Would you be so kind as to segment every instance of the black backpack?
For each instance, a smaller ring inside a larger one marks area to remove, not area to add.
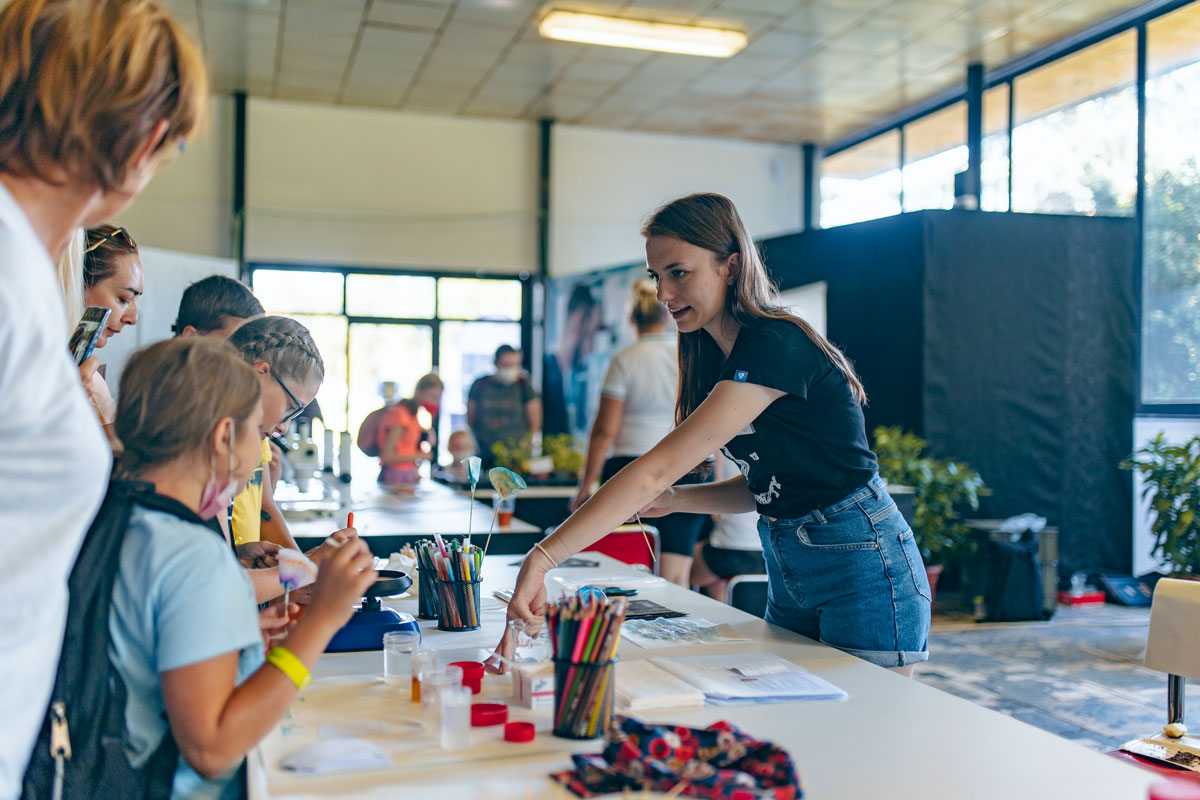
[[[988,575],[985,600],[987,610],[986,621],[993,622],[1043,620],[1049,618],[1043,607],[1041,572],[1038,560],[1038,546],[1030,533],[1024,540],[1015,542],[989,540],[987,544],[988,560]]]
[[[170,798],[179,752],[169,729],[147,762],[135,770],[124,755],[126,695],[124,682],[109,660],[109,617],[120,554],[134,505],[169,513],[190,522],[205,525],[196,514],[179,502],[155,493],[153,484],[114,479],[87,534],[69,578],[70,599],[65,634],[49,708],[23,779],[23,800],[49,800],[81,798],[118,798],[124,800]]]

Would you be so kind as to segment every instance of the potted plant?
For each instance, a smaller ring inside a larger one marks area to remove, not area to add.
[[[1200,504],[1200,435],[1181,445],[1169,444],[1162,431],[1144,447],[1136,451],[1121,463],[1122,468],[1140,472],[1145,485],[1142,494],[1143,499],[1149,499],[1155,545],[1153,552],[1173,567],[1176,575],[1183,577],[1200,577]]]
[[[986,491],[981,476],[965,463],[935,458],[924,453],[928,442],[897,427],[880,426],[874,430],[875,446],[881,476],[888,482],[890,488],[897,486],[912,487],[915,497],[912,525],[916,541],[924,559],[932,594],[936,589],[937,580],[947,561],[961,554],[969,529],[961,520],[958,509],[965,505],[974,511],[979,508],[979,496]]]
[[[553,434],[542,437],[542,454],[551,458],[553,465],[552,474],[550,480],[557,483],[567,483],[576,481],[583,464],[583,457],[576,447],[574,438],[569,434]],[[519,440],[493,444],[492,451],[496,465],[508,468],[522,475],[528,479],[532,457],[531,437],[527,435]]]

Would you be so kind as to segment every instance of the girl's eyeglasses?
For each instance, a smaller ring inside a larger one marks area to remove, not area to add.
[[[306,406],[300,403],[293,393],[282,380],[272,370],[270,373],[289,398],[295,407],[281,422],[280,424],[290,423],[304,411]]]

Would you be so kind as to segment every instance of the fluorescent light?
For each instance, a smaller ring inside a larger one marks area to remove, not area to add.
[[[747,36],[741,31],[653,22],[558,10],[548,12],[539,25],[541,35],[548,38],[590,44],[711,57],[731,57],[747,45]]]

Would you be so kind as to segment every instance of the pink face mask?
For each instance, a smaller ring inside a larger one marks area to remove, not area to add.
[[[210,464],[210,477],[203,489],[197,514],[202,519],[207,520],[216,516],[219,512],[228,509],[239,487],[234,475],[234,455],[233,450],[235,425],[231,419],[229,442],[229,454],[228,479],[224,485],[220,485],[216,478],[215,463]]]

